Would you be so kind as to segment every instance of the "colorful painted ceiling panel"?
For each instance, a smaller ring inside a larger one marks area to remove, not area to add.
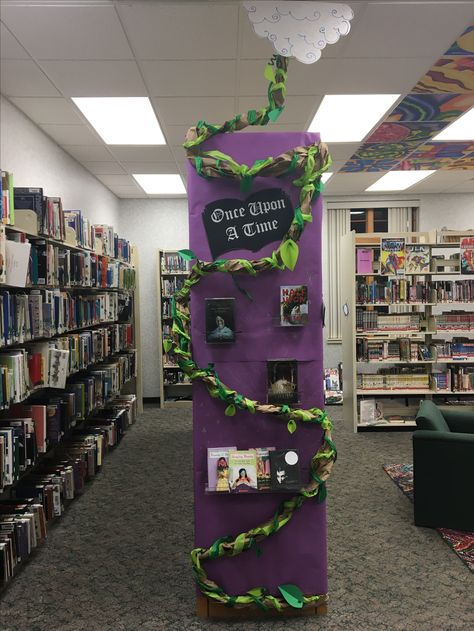
[[[394,169],[399,163],[399,159],[389,160],[356,159],[350,158],[339,171],[341,172],[349,173],[352,172],[385,172]]]
[[[366,143],[394,143],[412,141],[424,141],[431,138],[442,130],[448,123],[448,121],[438,121],[434,122],[424,122],[402,123],[386,122],[381,124],[366,141]]]
[[[422,140],[417,142],[380,143],[364,143],[353,155],[350,159],[369,160],[400,160],[410,154],[424,142]]]
[[[472,24],[464,31],[452,45],[445,54],[446,56],[469,55],[474,55],[474,24]]]
[[[474,57],[442,57],[413,88],[413,92],[422,93],[448,93],[465,94],[474,91]]]
[[[450,122],[456,119],[465,112],[474,106],[474,92],[466,94],[409,94],[402,100],[390,114],[385,122],[414,122],[445,121]]]

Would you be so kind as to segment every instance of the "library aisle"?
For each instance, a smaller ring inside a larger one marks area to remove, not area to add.
[[[0,609],[1,631],[113,631],[133,630],[188,631],[229,629],[228,622],[208,622],[195,619],[195,597],[188,554],[192,546],[191,410],[173,408],[164,410],[150,405],[107,459],[101,472],[50,533],[48,541],[4,592]],[[330,615],[319,621],[311,617],[271,623],[272,631],[341,630],[345,628],[384,631],[407,630],[407,620],[416,620],[417,629],[456,630],[474,628],[473,576],[434,530],[414,527],[411,504],[382,470],[382,464],[411,462],[411,434],[406,432],[353,434],[343,427],[341,408],[328,408],[334,421],[338,447],[338,464],[328,484]],[[255,621],[238,624],[239,631],[256,631],[269,626]]]

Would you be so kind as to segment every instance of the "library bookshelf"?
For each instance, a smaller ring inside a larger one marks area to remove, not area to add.
[[[84,224],[87,240],[83,241],[71,226],[66,225],[65,215],[77,213],[82,223],[81,211],[63,211],[58,197],[55,211],[63,227],[61,238],[49,236],[34,211],[21,209],[6,217],[4,197],[2,203],[3,220],[0,226],[0,312],[0,520],[2,524],[0,592],[45,540],[51,524],[61,517],[71,501],[77,498],[100,470],[108,450],[118,444],[125,432],[143,410],[139,319],[138,254],[136,248],[114,233],[112,226]],[[23,270],[21,281],[15,271],[21,266]],[[14,544],[23,550],[19,555],[14,554]]]
[[[473,237],[474,232],[425,232],[375,233],[365,234],[350,232],[342,237],[342,250],[350,254],[345,261],[341,285],[343,361],[344,369],[344,418],[346,425],[354,431],[406,429],[416,427],[415,418],[421,399],[431,399],[441,406],[458,405],[474,411],[474,274],[461,273],[461,245],[466,237]],[[422,252],[425,261],[420,268],[407,267],[394,274],[380,273],[381,239],[401,240],[408,252]]]
[[[157,283],[158,337],[162,355],[160,375],[160,407],[192,407],[192,384],[180,369],[175,360],[163,352],[163,340],[171,335],[172,319],[172,296],[174,292],[184,285],[184,281],[188,275],[188,263],[179,256],[178,251],[166,250],[157,250]]]

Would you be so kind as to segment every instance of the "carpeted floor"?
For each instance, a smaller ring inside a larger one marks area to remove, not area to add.
[[[474,628],[474,576],[433,530],[416,528],[412,522],[412,506],[382,470],[383,462],[411,462],[411,433],[378,432],[355,435],[342,429],[341,408],[332,408],[339,458],[328,486],[330,610],[326,617],[277,622],[215,623],[197,620],[194,613],[194,593],[188,555],[192,545],[191,411],[162,411],[151,406],[106,461],[103,471],[80,500],[73,503],[60,523],[54,528],[48,542],[2,595],[0,602],[0,630],[5,631],[132,631],[136,630],[186,631],[234,629],[240,631],[307,631],[314,629],[372,631],[448,631]]]

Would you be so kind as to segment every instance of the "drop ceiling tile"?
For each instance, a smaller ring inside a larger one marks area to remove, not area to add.
[[[80,145],[63,145],[62,148],[80,162],[88,162],[109,161],[113,158],[107,149],[105,145],[82,146]]]
[[[454,187],[446,188],[445,191],[452,193],[474,193],[474,177],[460,184],[455,185]]]
[[[285,101],[285,108],[277,122],[284,124],[289,124],[301,121],[309,121],[319,105],[322,99],[322,95],[312,96],[296,96],[288,94]],[[239,97],[238,104],[237,113],[243,113],[253,109],[259,109],[267,105],[264,99],[260,96]]]
[[[420,141],[416,142],[381,143],[365,143],[358,148],[351,158],[358,160],[401,160],[408,156],[422,144]]]
[[[0,23],[0,58],[4,60],[11,59],[29,59],[30,57],[26,51],[4,25]]]
[[[85,125],[64,125],[48,124],[46,125],[40,125],[42,130],[60,145],[101,145],[103,144],[99,137]]]
[[[61,96],[58,91],[33,60],[6,60],[1,62],[0,69],[0,92],[9,97],[31,96],[33,97]]]
[[[422,122],[406,123],[384,122],[365,140],[365,143],[393,143],[411,141],[426,141],[439,133],[448,123],[448,121],[437,121],[433,122]]]
[[[189,128],[188,126],[168,125],[166,129],[165,134],[168,144],[176,147],[180,147],[184,143],[186,134]]]
[[[26,2],[23,6],[2,6],[2,19],[23,44],[36,59],[131,59],[133,56],[117,15],[113,6],[80,6],[75,2],[68,2],[69,6],[47,6],[47,2],[35,7]]]
[[[118,96],[148,96],[135,61],[121,60],[79,61],[72,60],[68,61],[46,61],[40,62],[43,68],[65,96],[81,96],[88,97],[99,96],[103,97]]]
[[[472,172],[466,171],[450,171],[440,170],[429,176],[410,188],[410,192],[423,193],[439,193],[449,189],[455,186],[459,186],[469,181],[473,176]]]
[[[177,3],[164,4],[155,2],[143,3],[136,3],[119,4],[118,9],[128,36],[138,59],[154,60],[177,59],[233,59],[237,52],[237,36],[238,22],[237,18],[238,4],[221,6],[217,3],[207,3],[199,2],[194,5]]]
[[[360,147],[361,143],[328,143],[328,149],[333,161],[344,162],[351,157],[356,150]]]
[[[294,95],[305,95],[328,94],[399,94],[407,93],[418,79],[432,63],[432,58],[402,59],[382,59],[378,58],[364,59],[335,59],[322,57],[317,63],[310,65],[294,63],[288,68],[287,93]],[[240,96],[255,95],[265,96],[267,92],[268,83],[263,76],[265,61],[259,62],[241,59],[239,66]]]
[[[176,162],[164,163],[166,162],[143,162],[126,162],[122,164],[130,174],[169,174],[178,173],[179,169]]]
[[[386,122],[399,122],[436,121],[440,120],[449,122],[457,118],[463,113],[474,106],[474,92],[467,94],[438,94],[420,93],[408,94],[395,108],[386,119]]]
[[[212,97],[235,96],[235,61],[225,60],[197,61],[193,59],[185,61],[145,61],[139,62],[151,96],[197,97],[202,96]]]
[[[438,159],[443,158],[454,159],[463,158],[474,152],[474,142],[433,142],[429,143],[426,143],[418,147],[416,152],[409,157],[414,158],[420,157],[428,159]]]
[[[117,175],[124,174],[127,172],[125,170],[119,163],[110,161],[102,162],[83,162],[84,166],[95,175]]]
[[[219,124],[232,117],[235,113],[235,99],[232,97],[216,97],[211,99],[206,97],[189,97],[187,98],[162,97],[153,99],[161,118],[160,119],[167,125],[182,125],[191,126],[196,124],[200,120],[204,120],[210,123]]]
[[[40,125],[45,124],[82,124],[83,122],[71,102],[63,98],[51,98],[45,97],[41,98],[27,97],[20,97],[16,98],[11,98],[12,102],[36,123]]]
[[[96,174],[96,177],[101,181],[107,186],[115,187],[118,186],[122,187],[125,186],[135,186],[135,182],[134,178],[130,175],[126,174],[121,175],[117,174]]]
[[[351,57],[364,57],[389,59],[402,56],[407,58],[430,57],[435,60],[446,50],[468,23],[472,21],[472,2],[442,2],[438,3],[412,2],[403,3],[398,2],[382,3],[368,3],[361,20],[353,20],[351,30],[344,53]]]
[[[108,188],[116,195],[120,198],[147,198],[147,196],[142,189],[137,186],[132,186],[124,185],[126,186],[114,185],[108,185]]]
[[[461,34],[445,53],[446,56],[470,55],[474,55],[474,22]]]
[[[381,177],[381,173],[337,173],[328,180],[325,186],[325,195],[344,194],[354,194],[363,193],[367,188]]]
[[[416,84],[411,91],[418,93],[444,93],[467,94],[474,91],[474,57],[441,57],[430,69]]]
[[[110,146],[110,150],[117,160],[121,162],[169,162],[173,161],[173,156],[169,147],[165,145],[161,146],[122,146],[115,145]]]

